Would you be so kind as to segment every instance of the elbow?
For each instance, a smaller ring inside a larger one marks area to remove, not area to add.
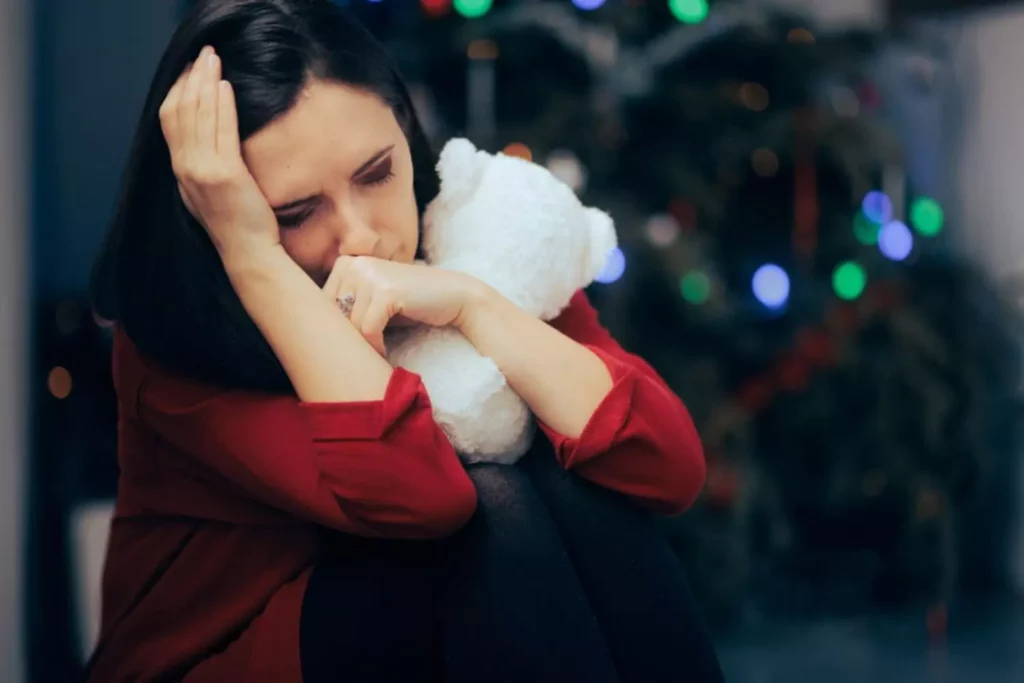
[[[707,476],[706,460],[700,443],[697,439],[693,444],[666,455],[666,475],[663,479],[664,484],[661,499],[658,503],[659,512],[666,516],[675,516],[686,512],[695,502],[703,489]]]

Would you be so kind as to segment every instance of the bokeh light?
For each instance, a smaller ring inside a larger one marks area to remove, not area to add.
[[[762,304],[771,309],[776,309],[785,305],[790,293],[790,282],[789,277],[785,270],[774,264],[766,264],[757,269],[752,280],[752,289],[755,296]]]
[[[870,220],[879,225],[883,225],[892,220],[893,214],[893,207],[891,199],[881,191],[872,191],[867,194],[863,200],[862,205],[862,211]]]
[[[616,247],[609,254],[602,271],[597,277],[596,281],[603,284],[610,284],[620,279],[624,273],[626,265],[625,255],[620,248]]]
[[[683,297],[687,302],[698,305],[706,302],[710,296],[711,288],[711,281],[706,273],[699,271],[691,271],[682,277],[680,284],[680,290]]]
[[[839,298],[850,301],[859,297],[864,291],[867,279],[865,271],[858,263],[851,261],[840,263],[833,273],[833,289]]]
[[[944,223],[944,211],[937,201],[928,197],[919,197],[912,202],[910,210],[910,220],[913,227],[920,235],[931,237],[936,235],[942,230]]]
[[[881,253],[887,258],[894,261],[902,261],[909,256],[913,248],[913,236],[909,228],[902,221],[890,221],[880,230],[878,244]]]
[[[492,8],[493,0],[453,0],[453,6],[456,12],[461,15],[468,18],[477,18],[486,14]]]
[[[709,11],[708,0],[669,0],[668,5],[671,12],[676,19],[682,23],[693,24],[699,23],[707,18]]]

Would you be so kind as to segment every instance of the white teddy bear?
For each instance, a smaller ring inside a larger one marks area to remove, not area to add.
[[[439,195],[425,210],[423,229],[423,253],[429,266],[467,273],[485,282],[528,313],[548,322],[565,308],[575,292],[590,284],[600,273],[617,242],[613,222],[606,212],[583,206],[573,191],[545,168],[524,159],[477,150],[468,140],[457,138],[446,143],[437,165],[441,186]],[[494,361],[481,355],[455,328],[430,328],[425,326],[389,331],[388,361],[421,376],[432,403],[433,415],[465,462],[514,463],[528,450],[536,428],[527,405],[509,386]]]

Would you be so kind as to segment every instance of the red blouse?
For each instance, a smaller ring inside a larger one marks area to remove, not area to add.
[[[310,405],[290,397],[214,389],[170,375],[144,359],[120,329],[114,343],[113,373],[119,400],[119,490],[105,566],[101,633],[88,680],[100,683],[178,678],[192,683],[236,681],[300,682],[299,621],[305,587],[315,561],[315,524],[358,535],[403,538],[439,538],[459,528],[475,511],[475,491],[451,446],[432,419],[429,400],[419,377],[396,369],[382,401]],[[645,361],[624,351],[600,324],[595,311],[581,291],[553,325],[597,354],[613,374],[614,386],[578,439],[567,438],[542,425],[562,465],[598,484],[630,495],[640,504],[662,514],[680,513],[693,502],[704,482],[705,466],[700,441],[687,410]]]

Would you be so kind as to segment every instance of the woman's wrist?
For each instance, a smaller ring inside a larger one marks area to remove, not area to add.
[[[465,336],[473,328],[478,325],[480,320],[492,314],[500,314],[501,305],[511,306],[512,304],[495,289],[477,278],[467,277],[464,297],[459,314],[452,325]]]

